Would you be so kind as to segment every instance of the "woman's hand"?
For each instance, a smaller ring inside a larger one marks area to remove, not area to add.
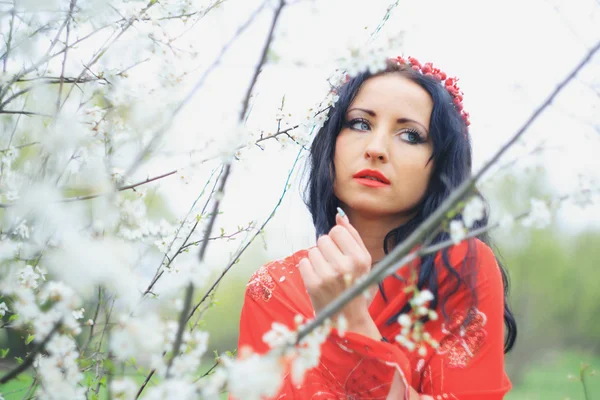
[[[317,313],[348,288],[355,279],[370,271],[371,267],[371,257],[357,231],[350,223],[346,215],[338,213],[336,217],[336,224],[327,235],[320,236],[317,242],[317,247],[309,250],[308,257],[301,260],[299,264],[299,268],[307,290],[316,313]],[[362,296],[357,296],[342,309],[341,313],[345,316],[349,323],[357,322],[365,318],[370,318],[368,312],[369,300]]]

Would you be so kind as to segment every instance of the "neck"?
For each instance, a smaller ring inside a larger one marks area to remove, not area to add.
[[[408,221],[412,216],[367,215],[351,209],[347,207],[343,207],[348,217],[350,222],[358,232],[371,256],[373,264],[382,259],[385,255],[383,244],[385,236],[392,230]]]

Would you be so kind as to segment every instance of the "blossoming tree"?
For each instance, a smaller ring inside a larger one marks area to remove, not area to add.
[[[101,389],[114,398],[218,398],[223,389],[255,399],[277,391],[280,357],[293,357],[294,373],[298,379],[319,360],[319,348],[332,324],[330,318],[344,304],[399,266],[440,247],[424,247],[416,254],[408,251],[440,226],[452,233],[446,247],[482,232],[470,229],[483,215],[483,202],[469,194],[479,178],[517,140],[562,87],[557,89],[522,128],[472,179],[466,182],[416,232],[314,320],[299,325],[296,333],[276,324],[264,339],[274,350],[266,356],[252,355],[240,360],[223,356],[206,377],[197,375],[202,360],[206,360],[209,336],[197,325],[218,284],[270,220],[241,226],[236,233],[216,232],[215,224],[235,161],[248,146],[261,146],[267,140],[289,140],[302,155],[314,132],[324,123],[327,110],[337,99],[331,92],[304,118],[293,119],[280,108],[276,114],[277,130],[269,134],[252,132],[244,125],[251,114],[254,88],[263,66],[270,61],[269,52],[278,33],[280,16],[295,2],[265,1],[246,15],[233,36],[202,61],[188,32],[220,9],[225,0],[190,1],[130,0],[72,0],[68,2],[27,0],[0,2],[0,27],[3,37],[0,79],[0,211],[2,218],[0,253],[0,329],[23,332],[29,353],[0,377],[2,386],[25,372],[36,377],[25,395],[43,398],[98,398]],[[205,154],[154,174],[146,175],[145,166],[161,160],[167,136],[190,99],[202,93],[207,77],[217,69],[231,46],[264,16],[262,23],[266,28],[253,70],[218,135],[221,140],[207,141]],[[197,167],[209,159],[211,168],[201,192],[189,209],[172,219],[150,209],[157,196],[147,189],[156,181],[184,177],[186,168]],[[213,282],[205,254],[210,243],[244,232],[249,235]],[[387,49],[366,48],[355,51],[338,66],[341,77],[384,68]],[[549,217],[547,204],[533,199],[531,211],[516,217],[531,225],[543,224]],[[431,293],[415,291],[412,312],[434,316],[427,306]],[[421,329],[407,313],[398,320],[405,332]],[[146,372],[147,379],[141,383],[128,377],[130,369]],[[398,2],[391,4],[373,35],[377,34]],[[406,334],[397,339],[410,350],[415,345]],[[587,62],[598,46],[594,47],[563,84]],[[482,230],[513,222],[511,217]],[[1,357],[11,359],[10,349],[2,349]],[[333,321],[341,331],[345,321]],[[263,374],[248,374],[258,368]]]

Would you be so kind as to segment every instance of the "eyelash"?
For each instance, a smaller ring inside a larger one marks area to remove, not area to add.
[[[402,133],[411,133],[415,135],[417,139],[413,142],[408,142],[413,144],[417,144],[425,142],[425,141],[420,132],[413,128],[406,128],[402,130]],[[352,127],[359,122],[367,124],[370,128],[370,125],[368,121],[362,118],[357,118],[349,121],[345,121],[344,126],[348,128],[354,130],[358,130]]]

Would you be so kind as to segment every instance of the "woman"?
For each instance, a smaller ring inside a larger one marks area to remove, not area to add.
[[[462,94],[453,80],[431,65],[400,57],[389,62],[386,70],[373,74],[366,72],[348,80],[338,91],[339,100],[329,111],[328,120],[318,133],[311,147],[311,166],[306,202],[312,215],[318,238],[316,247],[298,252],[285,259],[268,264],[257,271],[249,282],[241,317],[239,348],[249,346],[259,354],[270,350],[262,338],[275,321],[294,329],[297,313],[309,320],[347,288],[348,277],[355,278],[364,274],[391,249],[405,238],[447,198],[450,192],[471,175],[471,152],[468,134],[468,114],[462,110]],[[322,355],[318,366],[308,371],[301,385],[296,385],[287,374],[277,399],[501,399],[511,386],[504,370],[504,353],[510,350],[516,338],[516,324],[505,298],[508,288],[506,273],[486,243],[488,238],[484,235],[428,256],[388,277],[367,296],[358,296],[340,312],[347,322],[345,335],[333,330],[322,347]],[[434,244],[449,239],[449,233],[441,232],[430,242]],[[485,216],[474,224],[475,228],[487,224]]]

